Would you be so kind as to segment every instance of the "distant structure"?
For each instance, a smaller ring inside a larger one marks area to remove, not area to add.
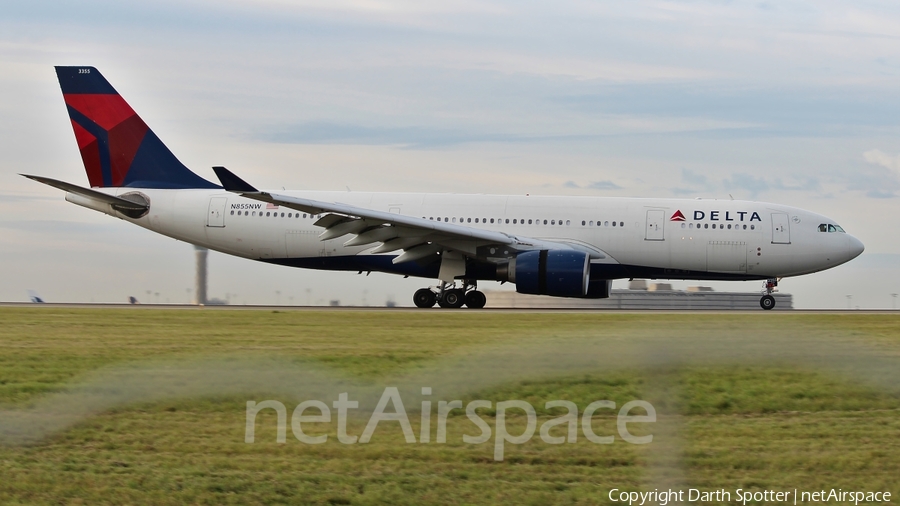
[[[693,286],[684,291],[672,289],[672,285],[668,283],[648,283],[644,280],[634,280],[629,283],[629,289],[612,290],[608,299],[599,299],[560,298],[522,294],[512,291],[485,291],[488,299],[487,308],[577,308],[616,309],[637,310],[641,309],[654,310],[761,310],[759,303],[760,292],[717,292],[706,286]],[[793,310],[791,294],[773,293],[776,300],[775,310]]]
[[[207,265],[208,249],[203,247],[195,246],[196,265],[195,284],[195,294],[194,305],[207,305]]]

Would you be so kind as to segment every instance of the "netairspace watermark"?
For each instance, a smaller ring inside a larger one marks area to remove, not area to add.
[[[503,461],[505,443],[520,445],[529,441],[538,429],[536,409],[528,402],[521,400],[500,401],[495,404],[487,400],[473,400],[464,407],[461,400],[437,402],[437,420],[436,443],[447,443],[447,418],[453,410],[465,410],[466,417],[482,432],[476,436],[462,435],[463,442],[470,444],[481,444],[489,442],[492,436],[492,428],[475,410],[495,408],[494,460]],[[360,402],[349,399],[348,393],[341,393],[331,407],[337,411],[337,440],[343,444],[370,443],[379,422],[398,422],[407,443],[429,443],[432,429],[432,400],[421,401],[421,421],[419,439],[415,437],[398,388],[387,386],[360,436],[347,434],[348,409],[358,409]],[[554,399],[545,403],[545,409],[565,408],[568,412],[543,423],[539,430],[540,439],[547,444],[576,443],[578,430],[578,408],[574,402]],[[327,435],[310,436],[304,432],[302,424],[333,422],[331,408],[324,402],[317,400],[307,400],[300,403],[293,411],[290,424],[294,436],[305,444],[323,444],[329,439]],[[646,444],[652,442],[654,435],[635,436],[628,431],[627,423],[656,423],[656,411],[650,403],[642,400],[633,400],[622,405],[616,418],[617,432],[624,441],[633,444]],[[246,405],[245,443],[255,442],[256,417],[261,410],[272,409],[277,413],[277,443],[286,443],[287,410],[284,404],[274,399],[260,402],[248,401]],[[594,414],[601,409],[616,410],[616,403],[602,399],[586,406],[581,416],[581,431],[587,440],[596,444],[613,444],[614,435],[599,435],[594,432],[592,422]],[[526,416],[526,426],[522,434],[512,435],[507,431],[506,417],[509,410],[521,410]],[[551,436],[550,430],[558,426],[566,426],[566,436]],[[630,412],[637,407],[643,409],[646,414],[633,416]],[[431,396],[431,387],[422,387],[422,396]],[[318,410],[318,415],[303,414],[310,409]],[[393,412],[386,412],[388,404],[392,405]]]
[[[733,492],[723,489],[708,491],[697,489],[677,490],[673,489],[648,491],[624,491],[614,487],[608,492],[609,500],[614,503],[626,503],[630,506],[654,505],[663,506],[673,503],[704,503],[709,502],[720,503],[724,502],[741,504],[745,506],[749,503],[783,503],[787,504],[810,503],[830,503],[834,504],[885,503],[891,502],[892,493],[883,491],[850,491],[838,489],[808,491],[792,490],[753,490],[737,489]]]

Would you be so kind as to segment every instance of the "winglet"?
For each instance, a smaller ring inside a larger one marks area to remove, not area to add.
[[[213,169],[225,190],[232,192],[247,193],[256,193],[259,191],[251,185],[240,178],[223,166],[214,166]]]

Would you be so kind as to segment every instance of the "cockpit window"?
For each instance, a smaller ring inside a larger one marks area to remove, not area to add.
[[[821,224],[817,227],[819,232],[825,232],[832,233],[836,232],[845,233],[844,229],[837,225],[833,224]]]

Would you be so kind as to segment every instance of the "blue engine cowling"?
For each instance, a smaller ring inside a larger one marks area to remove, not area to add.
[[[515,280],[517,292],[527,294],[548,295],[562,297],[583,297],[587,295],[590,284],[590,272],[589,255],[582,252],[567,250],[542,250],[538,251],[530,251],[517,255],[515,261]]]

